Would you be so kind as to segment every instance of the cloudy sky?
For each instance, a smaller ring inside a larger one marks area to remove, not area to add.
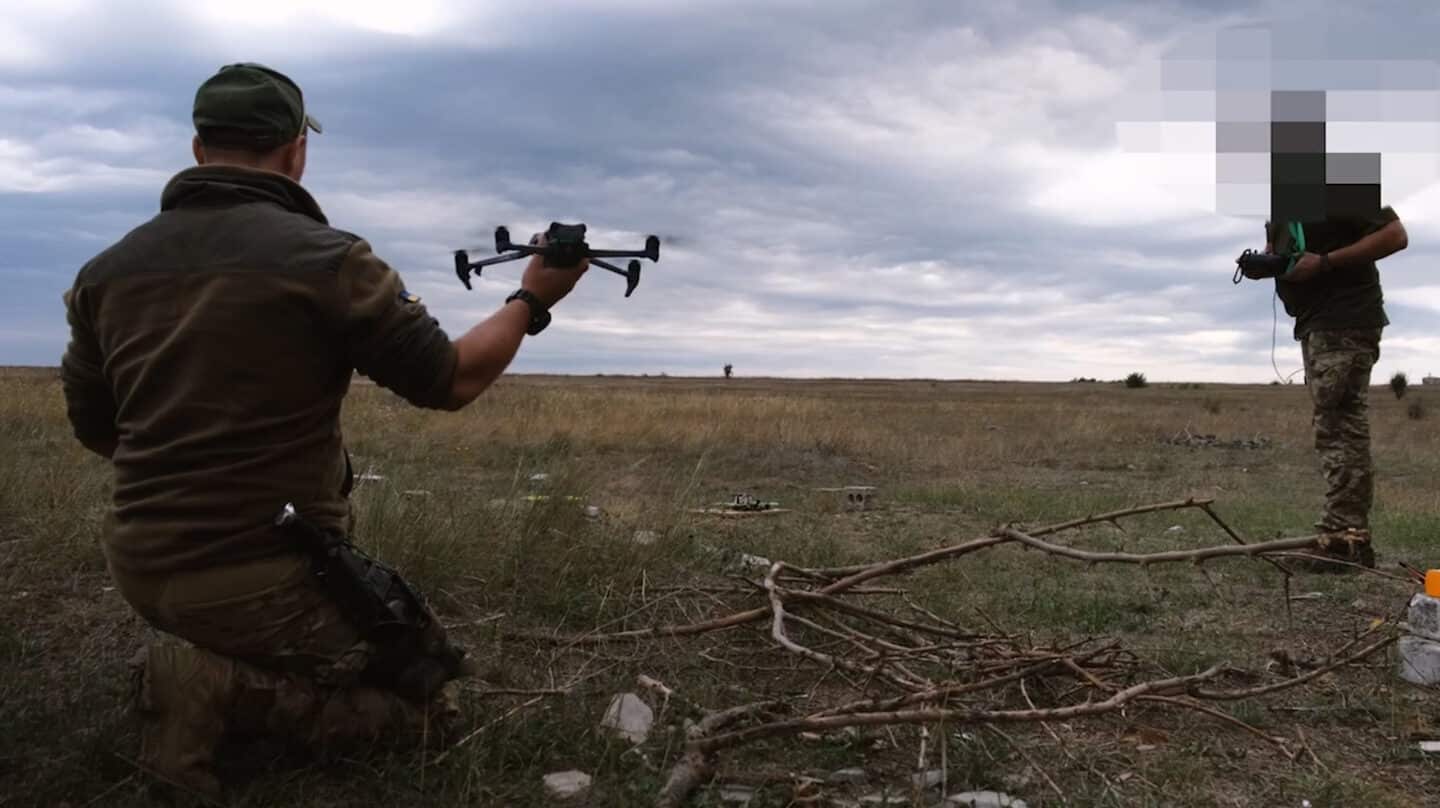
[[[663,254],[628,301],[619,278],[592,271],[543,337],[528,341],[515,368],[533,372],[714,374],[728,361],[743,375],[1028,379],[1115,378],[1137,369],[1158,380],[1270,381],[1273,297],[1265,283],[1230,284],[1234,255],[1258,244],[1261,220],[1215,212],[1213,155],[1143,154],[1123,145],[1116,126],[1166,56],[1231,26],[1324,22],[1298,39],[1313,59],[1416,59],[1440,32],[1440,14],[1429,0],[1323,3],[901,0],[531,0],[525,4],[452,0],[250,0],[244,3],[5,0],[0,37],[0,364],[57,364],[67,336],[60,297],[82,262],[155,212],[161,186],[189,163],[190,105],[196,85],[223,63],[263,60],[296,78],[326,133],[313,137],[306,183],[335,225],[365,235],[455,336],[494,309],[515,284],[519,265],[504,265],[469,293],[453,277],[451,250],[486,245],[496,224],[527,235],[552,220],[588,222],[600,247],[660,234]],[[1396,370],[1440,374],[1440,192],[1429,173],[1389,174],[1387,195],[1410,229],[1412,248],[1381,264],[1390,319],[1377,380]],[[1277,363],[1288,375],[1301,361],[1282,310]]]

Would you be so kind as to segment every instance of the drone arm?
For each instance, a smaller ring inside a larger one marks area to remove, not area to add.
[[[600,249],[590,249],[587,253],[589,257],[596,258],[645,258],[650,256],[645,250],[622,250]]]
[[[590,257],[589,262],[625,278],[627,282],[625,297],[629,297],[638,285],[640,278],[641,266],[638,260],[632,260],[629,264],[628,269],[623,269],[600,258]]]
[[[528,257],[529,253],[517,253],[510,255],[503,255],[471,262],[467,264],[468,268],[472,270],[478,270],[484,267],[513,261]]]
[[[619,267],[600,258],[592,256],[588,261],[592,265],[598,266],[611,272],[622,276],[626,276],[627,272]]]

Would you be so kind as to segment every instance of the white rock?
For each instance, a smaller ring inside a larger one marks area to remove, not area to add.
[[[621,736],[637,744],[644,743],[654,722],[653,710],[634,693],[625,693],[614,696],[601,720],[601,728],[613,730]]]
[[[582,795],[590,788],[592,780],[590,776],[580,771],[567,771],[548,774],[543,777],[545,790],[549,796],[559,799],[569,799]]]
[[[911,780],[913,785],[917,788],[924,789],[939,788],[945,781],[945,772],[941,769],[933,769],[922,772],[918,772],[912,775]]]
[[[1170,534],[1179,534],[1185,532],[1185,528],[1180,525],[1174,525],[1170,527],[1164,532]]]
[[[634,544],[641,546],[649,546],[654,544],[659,540],[659,535],[656,531],[646,530],[639,530],[634,533],[632,540]]]
[[[719,800],[724,803],[747,804],[754,799],[756,792],[754,788],[742,785],[722,785],[719,790]]]
[[[1440,600],[1418,592],[1410,602],[1407,617],[1408,628],[1414,634],[1401,637],[1397,645],[1399,653],[1398,674],[1404,680],[1418,685],[1427,686],[1440,684],[1440,643],[1430,638],[1440,636]]]
[[[763,557],[746,553],[742,553],[740,557],[740,563],[742,566],[755,568],[768,569],[773,564],[770,559]]]
[[[959,793],[948,796],[945,801],[948,806],[965,806],[969,808],[1029,808],[1024,801],[996,791],[986,790],[982,791],[972,791]]]
[[[860,804],[867,806],[877,805],[880,806],[897,806],[906,805],[910,802],[907,797],[898,794],[878,793],[874,793],[860,797]]]
[[[1412,636],[1402,636],[1398,642],[1399,660],[1397,664],[1398,674],[1402,679],[1413,684],[1424,686],[1440,685],[1440,643]]]
[[[1440,598],[1431,597],[1422,593],[1417,593],[1410,601],[1406,620],[1416,633],[1440,637]]]
[[[868,773],[862,768],[855,767],[838,770],[831,773],[827,779],[827,782],[833,785],[856,785],[863,784],[868,782]]]
[[[585,516],[592,518],[598,518],[601,514],[601,510],[598,506],[592,505],[587,505],[584,509]]]
[[[1440,753],[1440,741],[1420,741],[1418,745],[1421,752],[1426,753]]]

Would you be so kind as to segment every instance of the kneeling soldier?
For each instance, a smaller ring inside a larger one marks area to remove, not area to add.
[[[69,417],[80,443],[113,462],[115,487],[102,545],[117,588],[150,624],[184,642],[155,644],[146,651],[137,696],[142,725],[141,763],[160,777],[212,797],[220,791],[212,766],[216,745],[228,731],[277,734],[329,751],[454,714],[453,684],[468,667],[419,597],[392,571],[367,559],[349,544],[351,467],[339,427],[341,404],[356,370],[419,407],[456,410],[472,401],[507,369],[527,331],[573,288],[586,266],[557,272],[532,259],[518,292],[495,313],[453,342],[363,238],[334,228],[302,185],[309,131],[320,132],[294,81],[262,65],[228,65],[201,85],[193,102],[195,167],[182,171],[164,187],[159,213],[86,264],[65,297],[72,337],[61,366]]]

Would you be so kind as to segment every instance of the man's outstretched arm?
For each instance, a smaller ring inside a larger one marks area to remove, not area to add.
[[[493,315],[474,327],[454,343],[458,356],[447,409],[457,410],[467,405],[481,394],[503,373],[515,356],[527,331],[532,313],[530,304],[518,299],[509,302]],[[530,292],[549,309],[568,294],[588,267],[588,262],[582,262],[577,268],[565,269],[546,268],[540,255],[530,259],[519,286]]]
[[[417,406],[454,411],[464,407],[485,391],[510,365],[527,331],[532,313],[528,302],[512,300],[453,343],[417,299],[405,292],[400,276],[376,256],[365,241],[354,243],[339,273],[339,292],[344,309],[345,335],[353,368]],[[573,269],[545,268],[541,256],[532,257],[520,285],[548,308],[566,297],[587,267],[584,263]]]
[[[526,333],[531,314],[528,303],[515,299],[475,326],[454,343],[457,359],[446,408],[453,411],[463,408],[484,392],[506,369],[516,355]]]

